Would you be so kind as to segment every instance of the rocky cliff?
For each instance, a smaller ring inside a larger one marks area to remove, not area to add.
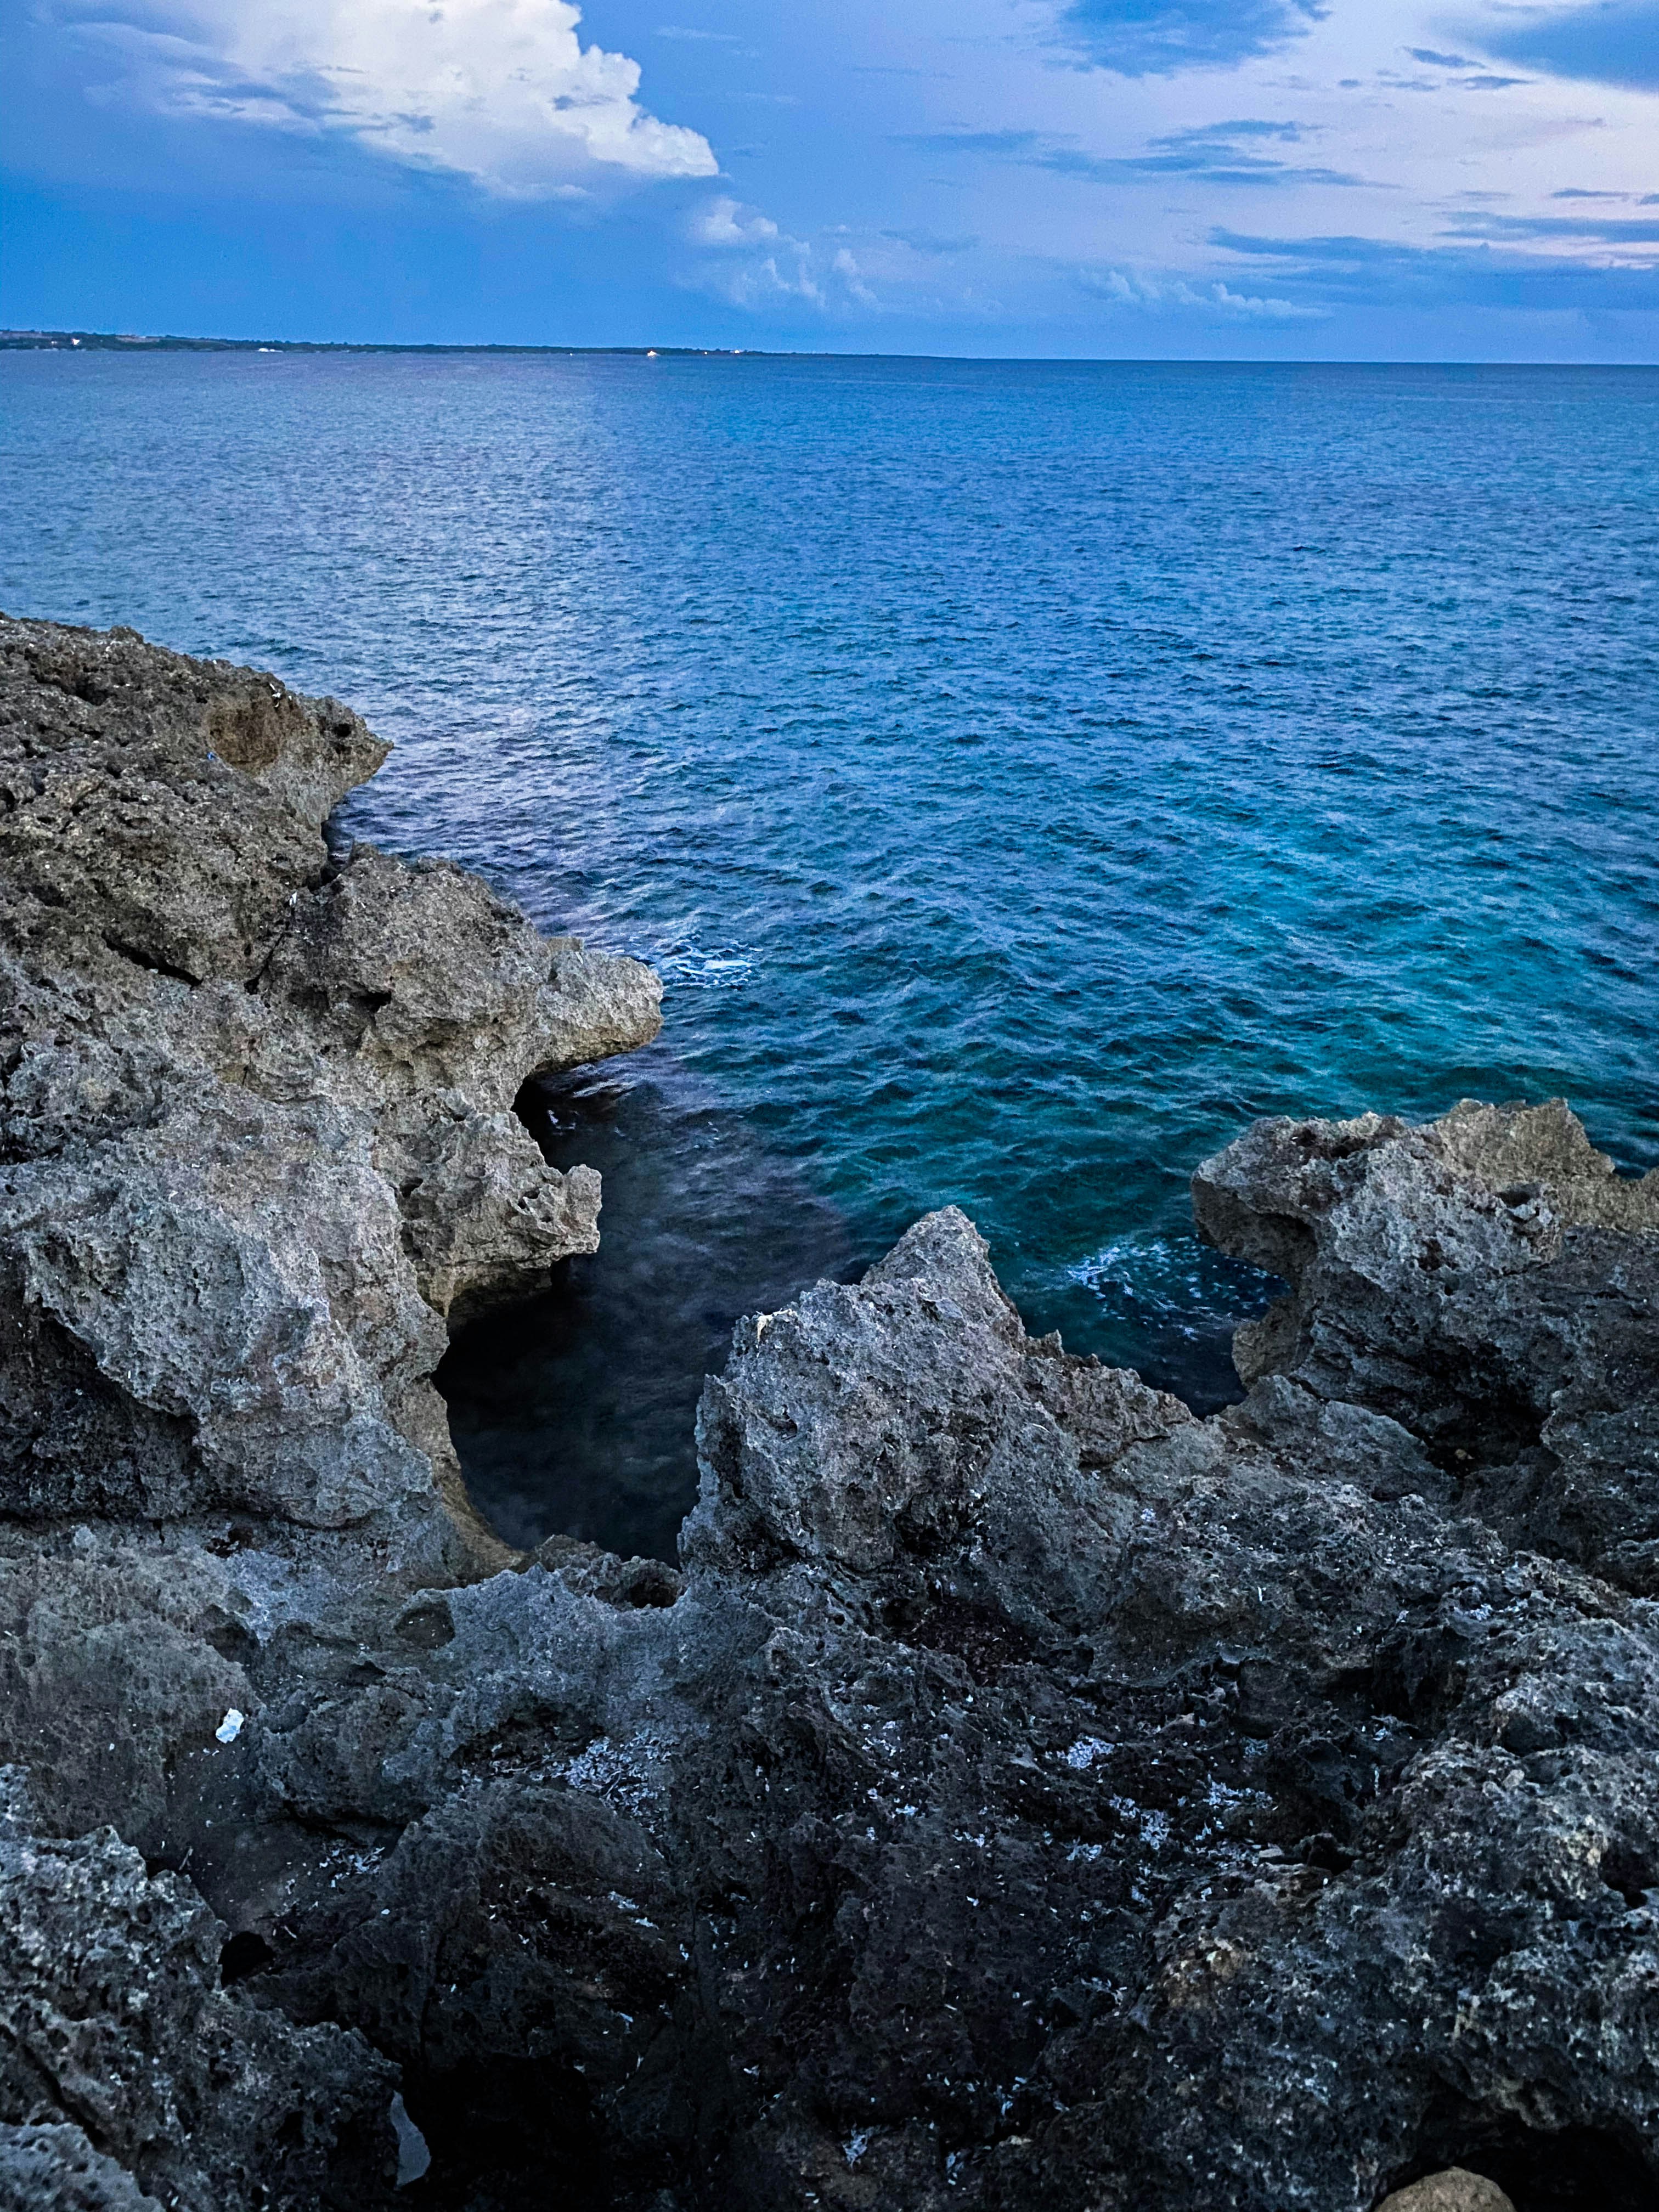
[[[1026,1332],[963,1216],[930,1216],[856,1286],[823,1285],[742,1325],[699,1420],[702,1491],[675,1569],[552,1539],[532,1561],[508,1555],[469,1514],[430,1380],[450,1313],[517,1291],[595,1236],[595,1179],[547,1170],[511,1113],[526,1077],[640,1042],[656,1027],[655,983],[637,964],[544,939],[459,871],[325,852],[322,821],[381,750],[346,709],[137,641],[15,623],[0,629],[0,933],[5,1165],[0,1182],[0,2206],[593,2208],[609,2211],[1367,2212],[1391,2190],[1456,2164],[1504,2186],[1520,2212],[1650,2207],[1659,2185],[1659,1183],[1617,1178],[1564,1108],[1462,1107],[1437,1124],[1267,1122],[1199,1170],[1194,1203],[1207,1235],[1286,1278],[1287,1297],[1239,1337],[1243,1402],[1208,1418]]]

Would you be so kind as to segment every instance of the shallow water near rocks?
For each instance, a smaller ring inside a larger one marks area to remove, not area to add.
[[[567,1530],[661,1551],[694,1490],[690,1411],[737,1315],[868,1263],[922,1210],[951,1200],[972,1212],[1027,1321],[1212,1405],[1231,1392],[1227,1331],[1271,1286],[1197,1245],[1186,1212],[1189,1169],[1259,1113],[1442,1110],[1458,1096],[1569,1096],[1622,1165],[1659,1159],[1653,1083],[1659,694],[1659,371],[723,359],[45,355],[0,356],[12,527],[0,565],[0,605],[270,665],[297,687],[346,696],[400,749],[344,824],[397,850],[453,853],[541,921],[653,958],[667,981],[662,1043],[559,1090],[539,1134],[560,1164],[589,1158],[605,1175],[605,1248],[538,1304],[463,1336],[441,1373],[469,1479],[510,1536]]]

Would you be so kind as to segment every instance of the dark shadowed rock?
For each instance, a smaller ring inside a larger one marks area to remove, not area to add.
[[[317,1901],[267,1985],[299,2019],[358,2019],[401,2063],[455,2203],[508,2203],[555,2128],[568,2146],[572,2201],[595,2204],[1332,2208],[1360,2212],[1438,2153],[1477,2159],[1528,2207],[1528,2179],[1583,2171],[1610,2205],[1647,2203],[1659,2103],[1652,1909],[1659,1844],[1650,1789],[1659,1671],[1651,1609],[1432,1500],[1424,1445],[1395,1418],[1273,1377],[1212,1421],[1021,1330],[963,1218],[924,1221],[860,1286],[823,1285],[744,1326],[702,1412],[703,1496],[684,1540],[684,1589],[643,1605],[585,1549],[449,1594],[441,1624],[422,1626],[427,1686],[387,1729],[384,1681],[329,1722],[329,1741],[373,1741],[375,1764],[350,1778],[289,1741],[310,1789],[410,1821],[375,1869]]]
[[[331,2027],[297,2028],[279,2014],[255,2008],[219,1986],[223,1930],[189,1884],[167,1873],[150,1878],[139,1855],[106,1831],[67,1842],[30,1833],[29,1809],[14,1787],[0,1830],[0,2111],[11,2140],[0,2142],[0,2186],[20,2187],[32,2164],[38,2171],[35,2203],[126,2206],[157,2200],[182,2212],[209,2212],[219,2204],[271,2203],[349,2208],[381,2195],[396,2164],[389,2109],[396,2074],[357,2033]]]
[[[156,2199],[144,2193],[125,2168],[94,2148],[82,2130],[63,2122],[32,2126],[0,2125],[0,2206],[3,2212],[36,2212],[36,2208],[52,2207],[54,2212],[161,2212]]]

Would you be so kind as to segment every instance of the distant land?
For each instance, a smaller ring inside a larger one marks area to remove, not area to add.
[[[761,349],[678,347],[398,343],[249,339],[65,331],[0,330],[0,350],[79,349],[92,350],[157,349],[161,350],[442,355],[453,354],[527,355],[609,355],[634,356],[737,357]]]

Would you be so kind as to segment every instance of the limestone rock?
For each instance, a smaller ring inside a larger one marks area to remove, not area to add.
[[[683,1542],[684,1578],[638,1603],[623,1564],[552,1543],[537,1568],[453,1591],[413,1629],[422,1668],[364,1686],[279,1750],[311,1820],[349,1802],[401,1828],[374,1868],[288,1913],[265,1985],[301,2021],[341,2007],[402,2064],[437,2165],[490,2202],[507,2202],[556,2129],[574,2201],[613,2205],[1125,2208],[1272,2212],[1297,2203],[1363,2212],[1427,2140],[1490,2148],[1522,2174],[1588,2166],[1620,2212],[1650,2201],[1659,2111],[1649,1885],[1659,1859],[1650,1773],[1659,1747],[1659,1646],[1650,1610],[1425,1496],[1422,1445],[1394,1418],[1275,1376],[1240,1407],[1202,1423],[1129,1377],[1027,1340],[962,1215],[924,1221],[858,1286],[824,1285],[737,1332],[731,1364],[704,1399],[702,1497]]]
[[[123,2167],[95,2150],[80,2129],[64,2123],[30,2126],[0,2125],[0,2212],[161,2212],[156,2199],[144,2193]]]
[[[33,2165],[50,2183],[37,2203],[68,2203],[136,2207],[156,2198],[185,2212],[209,2212],[224,2203],[343,2209],[380,2194],[396,2161],[389,2107],[396,2075],[357,2033],[334,2027],[301,2028],[218,1989],[222,1929],[188,1886],[169,1874],[149,1878],[139,1856],[106,1831],[68,1842],[32,1835],[15,1787],[0,1838],[0,2114],[10,2139],[0,2146],[0,2172],[20,2177]]]
[[[323,811],[375,749],[346,711],[132,640],[0,623],[0,1755],[29,1774],[0,1841],[0,2190],[114,2212],[390,2206],[428,2148],[421,2202],[498,2212],[557,2190],[574,2212],[1370,2212],[1400,2175],[1477,2166],[1519,2211],[1646,2212],[1659,2188],[1659,1521],[1658,1185],[1617,1177],[1564,1108],[1462,1107],[1441,1121],[1265,1122],[1199,1170],[1194,1205],[1208,1235],[1287,1278],[1289,1297],[1239,1340],[1244,1401],[1203,1420],[1133,1376],[1029,1337],[962,1213],[930,1215],[858,1285],[821,1284],[742,1324],[700,1413],[701,1492],[675,1569],[558,1539],[512,1559],[471,1519],[430,1377],[449,1313],[513,1292],[595,1233],[592,1180],[546,1170],[511,1110],[532,1074],[653,1034],[655,986],[636,964],[546,939],[458,870],[324,854]]]
[[[1490,2180],[1462,2168],[1451,2168],[1426,2178],[1387,2197],[1377,2212],[1516,2212],[1510,2199]]]
[[[427,1523],[414,1547],[421,1571],[459,1540],[441,1501],[459,1482],[427,1379],[447,1341],[439,1317],[538,1285],[557,1259],[597,1243],[598,1177],[550,1170],[510,1109],[522,1082],[565,1054],[624,1048],[654,1034],[659,987],[641,963],[544,939],[483,885],[446,863],[409,866],[365,848],[332,866],[320,833],[325,812],[386,751],[345,708],[295,696],[270,678],[159,651],[133,636],[0,621],[0,763],[12,799],[0,823],[0,1022],[8,1166],[0,1176],[0,1476],[13,1510],[166,1517],[230,1508],[312,1527]]]
[[[1638,1593],[1659,1595],[1659,1376],[1651,1320],[1659,1291],[1659,1171],[1636,1182],[1619,1178],[1562,1103],[1499,1109],[1466,1101],[1441,1121],[1418,1129],[1371,1115],[1347,1123],[1266,1121],[1197,1170],[1193,1192],[1199,1225],[1224,1249],[1287,1275],[1293,1292],[1267,1320],[1241,1331],[1237,1357],[1246,1380],[1283,1375],[1325,1401],[1361,1403],[1402,1425],[1433,1464],[1420,1486],[1490,1521],[1515,1540],[1588,1568]]]
[[[114,960],[194,981],[251,974],[277,941],[291,901],[317,874],[317,833],[332,805],[380,765],[388,750],[336,701],[301,699],[272,677],[222,663],[202,663],[146,644],[130,630],[98,633],[8,619],[0,631],[0,867],[9,894],[36,908],[46,930],[100,939]]]
[[[219,1928],[190,1879],[216,1885],[243,1936],[286,1888],[329,1881],[334,1854],[302,1822],[406,1801],[374,1778],[374,1728],[333,1742],[326,1717],[424,1589],[489,1571],[508,1555],[468,1507],[432,1376],[453,1312],[540,1284],[557,1259],[597,1243],[598,1176],[548,1169],[511,1108],[532,1074],[653,1035],[660,988],[641,963],[546,939],[478,882],[445,863],[409,866],[366,848],[331,861],[323,822],[386,750],[337,702],[302,699],[270,678],[109,635],[0,619],[0,1750],[31,1776],[30,1832],[8,1859],[9,2075],[0,2174],[37,2200],[221,2208],[378,2202],[395,2170],[392,2068],[335,2027],[306,2032],[219,1989]],[[386,1691],[380,1730],[420,1696]]]

